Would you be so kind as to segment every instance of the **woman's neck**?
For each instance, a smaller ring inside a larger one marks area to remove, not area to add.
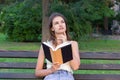
[[[61,35],[65,35],[62,33],[56,33],[55,35],[57,40],[57,37],[58,39]]]

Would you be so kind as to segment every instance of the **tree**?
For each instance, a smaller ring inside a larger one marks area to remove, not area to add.
[[[5,2],[5,0],[0,0],[0,4],[4,4]]]
[[[104,27],[105,31],[109,32],[108,31],[108,16],[106,14],[104,17]],[[108,7],[108,9],[111,1],[107,0],[104,1],[106,2],[104,2],[106,7]]]
[[[49,32],[48,27],[48,9],[50,2],[50,0],[42,0],[42,41],[44,41],[48,40],[49,36],[49,33],[48,30]]]

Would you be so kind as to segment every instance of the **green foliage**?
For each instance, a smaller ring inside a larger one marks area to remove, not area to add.
[[[110,6],[108,6],[104,3],[107,3],[105,1],[107,0],[102,1],[104,0],[91,0],[93,1],[87,0],[79,0],[81,1],[77,2],[73,5],[75,7],[73,9],[80,20],[84,21],[88,21],[93,22],[97,20],[101,20],[102,19],[106,16],[106,17],[110,17],[114,15],[113,9],[112,11],[109,7]]]
[[[1,13],[1,17],[0,15],[3,24],[2,24],[4,32],[5,33],[8,35],[8,39],[15,41],[40,41],[41,38],[40,38],[42,22],[42,8],[40,4],[41,4],[41,1],[37,0],[25,0],[25,1],[20,3],[16,3],[7,7],[4,8]]]
[[[92,27],[98,25],[102,25],[103,27],[103,23],[104,17],[107,17],[109,19],[114,16],[114,12],[110,8],[111,5],[110,0],[65,0],[53,0],[50,6],[49,7],[49,11],[48,16],[53,12],[59,12],[63,14],[67,19],[68,24],[72,38],[75,40],[84,40],[88,39],[92,32]],[[0,22],[1,22],[4,33],[8,36],[8,39],[10,39],[14,41],[39,41],[41,40],[41,36],[42,16],[42,7],[41,0],[24,0],[23,2],[19,3],[18,4],[16,0],[16,3],[4,8],[1,13],[0,16]]]

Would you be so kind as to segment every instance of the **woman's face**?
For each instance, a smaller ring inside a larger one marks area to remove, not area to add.
[[[63,18],[59,16],[58,16],[54,17],[54,18],[52,22],[52,29],[51,27],[52,31],[53,31],[57,34],[64,33],[66,30],[66,24]]]

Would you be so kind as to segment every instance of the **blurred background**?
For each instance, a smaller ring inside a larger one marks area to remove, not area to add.
[[[49,37],[47,25],[49,15],[53,12],[59,12],[63,14],[67,18],[70,31],[70,34],[73,40],[75,40],[79,42],[79,46],[81,51],[115,51],[119,52],[120,50],[119,51],[120,46],[118,45],[120,41],[120,0],[0,0],[0,50],[39,50],[40,45],[41,41],[46,41]]]

